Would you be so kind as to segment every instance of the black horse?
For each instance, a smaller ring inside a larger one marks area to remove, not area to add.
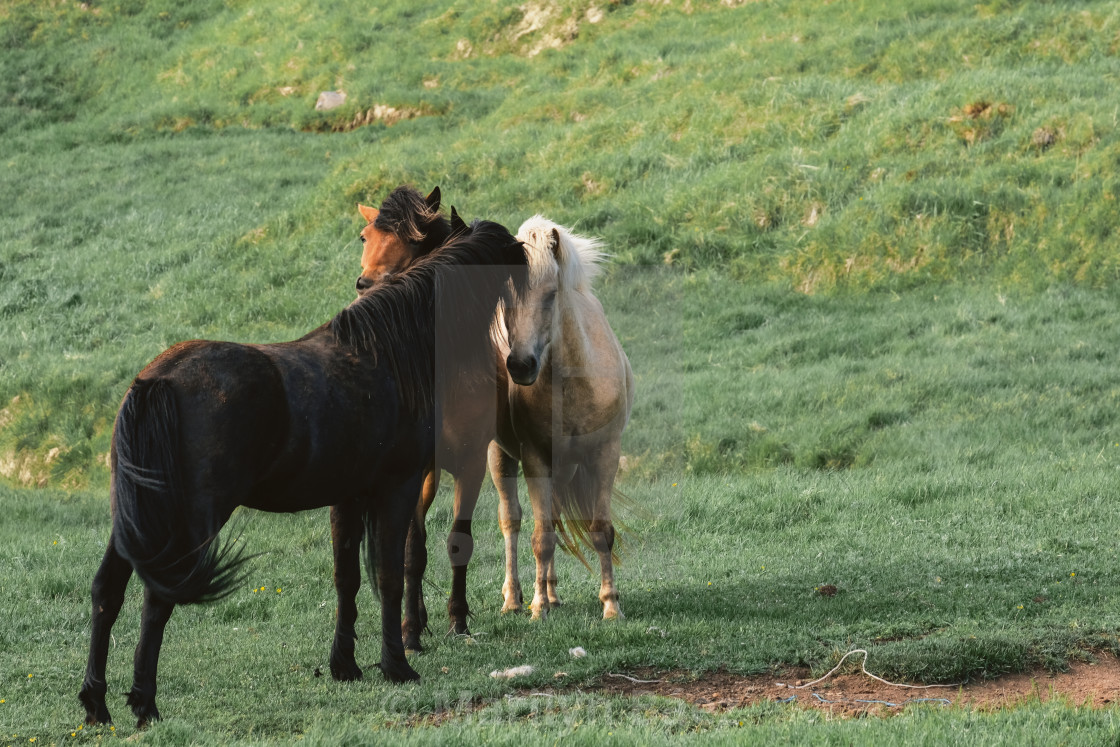
[[[275,512],[292,512],[331,505],[336,569],[358,566],[361,539],[367,541],[368,573],[380,591],[382,627],[381,671],[391,682],[419,679],[407,662],[400,634],[405,541],[425,470],[432,462],[444,368],[458,375],[491,369],[493,362],[489,332],[496,305],[526,281],[524,250],[505,228],[492,222],[479,222],[351,304],[328,323],[294,342],[258,345],[205,341],[180,342],[160,355],[137,376],[124,398],[115,424],[111,451],[113,525],[106,552],[92,584],[91,647],[80,698],[90,723],[108,723],[105,671],[111,630],[122,604],[127,583],[134,569],[145,585],[141,629],[134,662],[134,682],[127,700],[141,725],[160,717],[155,702],[157,664],[164,628],[176,604],[208,601],[230,594],[240,582],[244,557],[217,540],[219,531],[239,505]],[[354,594],[360,579],[336,575],[339,609],[330,667],[339,680],[362,676],[354,657]]]

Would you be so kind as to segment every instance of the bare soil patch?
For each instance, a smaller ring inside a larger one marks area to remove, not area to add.
[[[741,675],[724,672],[708,672],[698,677],[686,671],[663,671],[646,669],[626,674],[638,683],[617,675],[605,675],[595,690],[612,695],[635,696],[652,694],[684,700],[704,710],[718,712],[765,702],[793,702],[801,706],[827,711],[837,716],[890,715],[915,702],[937,702],[990,711],[1030,702],[1044,702],[1056,697],[1074,706],[1105,707],[1120,701],[1120,662],[1113,654],[1096,654],[1094,663],[1073,662],[1068,672],[1052,674],[1044,671],[1009,675],[990,680],[973,681],[956,687],[939,687],[916,689],[892,686],[877,681],[863,673],[837,674],[811,687],[797,688],[814,680],[807,669],[789,669],[778,675]]]

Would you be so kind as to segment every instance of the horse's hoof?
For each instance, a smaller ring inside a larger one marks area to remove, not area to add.
[[[160,720],[161,717],[155,704],[154,697],[133,691],[127,696],[126,701],[131,708],[137,719],[137,729],[143,729],[153,722]]]
[[[331,661],[330,668],[332,678],[337,681],[360,681],[363,677],[363,673],[360,667],[353,661],[341,663]]]
[[[98,696],[88,692],[84,688],[79,694],[79,699],[85,708],[86,712],[85,724],[90,726],[101,725],[109,725],[113,722],[111,716],[104,701],[104,694]]]
[[[418,653],[422,653],[424,650],[421,643],[419,634],[410,634],[403,637],[403,645],[406,651],[410,651]]]
[[[382,663],[380,667],[386,679],[394,683],[399,684],[407,682],[420,680],[420,676],[405,660],[393,665],[389,665]]]
[[[508,612],[518,611],[522,610],[524,606],[524,602],[520,586],[512,587],[508,583],[502,589],[503,599],[502,615]]]
[[[452,617],[449,633],[455,635],[471,635],[467,624],[465,618],[456,617]]]

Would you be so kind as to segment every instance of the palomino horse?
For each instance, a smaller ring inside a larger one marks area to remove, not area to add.
[[[523,467],[535,518],[532,546],[536,562],[535,588],[531,608],[533,618],[543,618],[557,603],[554,552],[559,528],[564,545],[582,560],[579,542],[590,543],[600,558],[603,619],[622,617],[613,572],[614,529],[611,510],[613,485],[619,463],[621,434],[629,419],[635,390],[629,362],[590,287],[603,257],[596,240],[579,236],[537,215],[524,223],[517,233],[529,256],[530,278],[527,291],[514,294],[513,303],[503,311],[507,339],[501,343],[509,376],[509,429],[502,428],[489,450],[490,469],[500,496],[500,522],[505,541],[506,571],[503,612],[521,608],[522,600],[517,568],[517,545],[521,516],[516,480],[518,460]]]
[[[633,384],[629,364],[589,287],[602,258],[597,241],[577,237],[559,226],[548,224],[556,233],[545,238],[549,246],[560,247],[560,236],[570,237],[566,254],[559,249],[540,251],[534,271],[537,292],[526,294],[524,306],[553,305],[563,280],[565,315],[590,333],[583,338],[605,369],[591,377],[578,377],[597,392],[598,399],[562,403],[565,418],[576,417],[580,422],[556,423],[562,428],[586,428],[597,416],[607,418],[608,426],[593,433],[561,431],[563,465],[559,487],[556,509],[570,520],[566,546],[582,559],[576,539],[595,540],[590,528],[598,511],[606,511],[595,528],[598,542],[607,544],[607,558],[601,561],[605,619],[621,614],[613,579],[613,525],[610,520],[610,494],[617,469],[621,432],[628,419],[633,396]],[[503,612],[521,609],[522,599],[515,552],[522,514],[515,484],[521,453],[520,433],[541,435],[525,422],[517,432],[509,418],[512,400],[506,368],[509,344],[496,342],[495,379],[477,384],[444,409],[439,440],[439,464],[427,473],[415,520],[410,528],[406,566],[404,641],[407,648],[420,649],[419,636],[427,621],[420,581],[427,563],[425,517],[436,495],[441,467],[456,476],[454,519],[447,545],[453,571],[452,591],[447,605],[454,633],[467,633],[466,571],[473,549],[471,523],[481,484],[480,451],[489,449],[490,471],[500,493],[499,516],[506,542],[506,573]],[[442,235],[459,229],[438,220],[439,188],[425,199],[417,192],[401,186],[378,210],[358,205],[368,224],[363,231],[362,273],[357,282],[358,292],[405,268],[424,254],[428,231]],[[542,423],[552,424],[552,407],[566,390],[557,386],[546,410],[541,392],[553,392],[551,372],[546,383],[522,387],[520,411],[525,419],[542,418]],[[527,444],[537,458],[552,464],[551,438],[535,438]],[[558,605],[553,560],[543,568],[552,606]],[[539,330],[537,368],[552,336],[551,327]],[[523,317],[525,338],[533,335],[530,318],[550,325],[562,316]],[[593,452],[601,440],[607,451],[574,465],[580,447]],[[539,483],[542,511],[546,493],[551,508],[552,485]],[[591,495],[605,479],[606,498]],[[534,617],[544,616],[548,607],[533,606]],[[582,491],[583,504],[573,503],[575,490]],[[490,408],[489,390],[496,394],[496,408]],[[544,515],[537,513],[539,529],[543,532]],[[578,397],[588,386],[572,390]]]
[[[491,326],[497,302],[524,283],[525,252],[501,225],[482,222],[354,302],[328,323],[293,342],[259,345],[203,341],[181,342],[161,354],[136,377],[122,403],[112,435],[112,533],[92,586],[91,648],[80,697],[90,723],[108,723],[105,672],[111,629],[120,610],[129,576],[135,570],[145,585],[140,639],[136,649],[134,682],[127,700],[141,725],[160,716],[155,703],[157,663],[165,626],[175,605],[218,598],[234,591],[243,558],[220,547],[216,536],[238,505],[284,513],[333,505],[335,567],[358,567],[362,535],[368,546],[368,569],[380,592],[382,632],[380,668],[389,681],[418,680],[399,638],[406,531],[420,492],[423,471],[431,462],[441,382],[436,367],[453,365],[458,373],[492,368]],[[361,675],[354,658],[354,594],[336,579],[339,607],[330,667],[351,679]]]
[[[439,429],[432,463],[426,469],[416,515],[409,529],[405,569],[405,610],[402,635],[406,649],[421,650],[420,634],[427,625],[427,612],[423,600],[422,579],[427,563],[425,517],[434,500],[443,469],[455,477],[454,518],[447,544],[453,575],[448,607],[451,630],[459,635],[467,632],[468,605],[466,595],[466,571],[473,549],[471,521],[485,474],[488,444],[496,436],[496,420],[502,416],[497,406],[505,400],[506,383],[504,365],[495,357],[485,372],[471,377],[460,377],[448,386],[441,404]],[[437,186],[426,199],[409,187],[398,187],[377,210],[360,204],[358,210],[368,223],[361,234],[363,244],[362,273],[355,284],[360,294],[422,258],[440,238],[467,230],[452,207],[452,223],[439,214],[440,193]],[[357,579],[359,571],[355,564],[348,572]],[[348,573],[345,569],[336,568],[336,574]]]

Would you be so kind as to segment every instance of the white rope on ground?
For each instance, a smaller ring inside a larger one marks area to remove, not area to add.
[[[953,684],[912,685],[890,682],[867,671],[866,666],[868,655],[867,649],[854,649],[845,654],[834,668],[823,676],[811,682],[801,685],[788,685],[781,683],[775,683],[780,686],[792,689],[804,689],[821,682],[830,677],[839,670],[846,659],[853,654],[863,653],[863,661],[861,665],[862,672],[873,679],[893,687],[916,689],[943,688],[960,687],[959,683]]]
[[[633,683],[644,684],[660,683],[662,680],[658,679],[654,680],[643,680],[634,678],[623,674],[607,673],[607,676],[625,679]]]

